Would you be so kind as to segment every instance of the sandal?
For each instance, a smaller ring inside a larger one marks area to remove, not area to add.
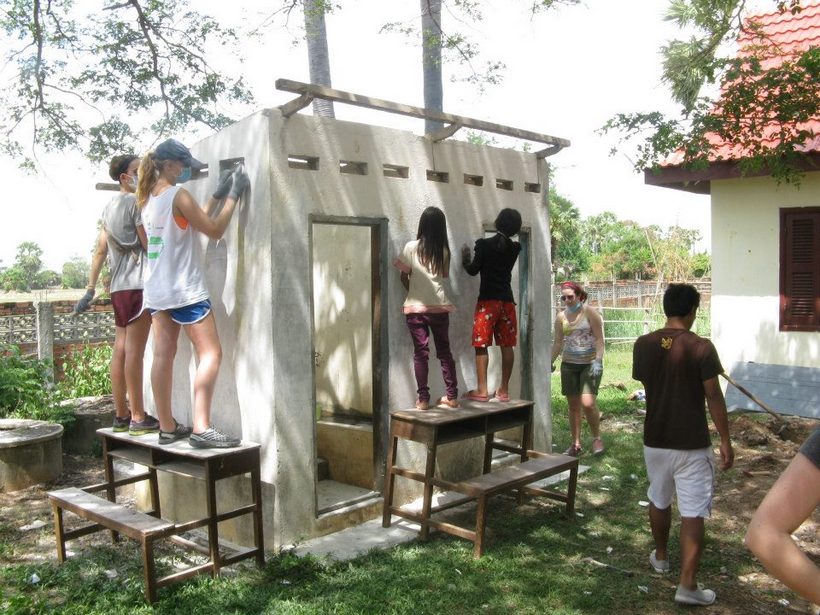
[[[501,393],[495,392],[490,395],[490,397],[492,400],[500,402],[509,402],[510,398],[508,393]]]
[[[572,445],[566,449],[563,454],[569,456],[573,457],[577,457],[581,454],[582,450],[580,446]]]
[[[489,395],[481,395],[473,391],[467,391],[462,397],[462,399],[471,400],[469,401],[485,402],[489,402]]]
[[[418,410],[428,410],[429,408],[429,401],[418,400],[415,404],[415,408]]]
[[[595,438],[592,443],[593,455],[599,455],[601,454],[606,450],[602,438]]]
[[[445,406],[452,409],[459,408],[460,405],[458,399],[456,398],[451,399],[445,396],[442,396],[437,403],[438,406]]]

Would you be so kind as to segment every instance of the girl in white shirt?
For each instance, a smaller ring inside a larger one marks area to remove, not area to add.
[[[430,393],[428,383],[429,337],[432,332],[447,394],[438,400],[438,405],[454,408],[459,407],[456,369],[449,342],[449,313],[456,310],[445,291],[443,280],[448,277],[450,257],[445,214],[441,209],[432,206],[425,209],[420,218],[416,240],[408,242],[394,264],[401,272],[401,280],[408,293],[402,308],[414,346],[414,367],[418,395],[415,408],[426,411],[430,404]]]

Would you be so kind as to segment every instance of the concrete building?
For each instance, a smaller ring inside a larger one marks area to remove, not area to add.
[[[512,394],[536,402],[535,448],[551,450],[549,355],[552,317],[547,208],[548,181],[545,155],[450,140],[439,141],[393,129],[297,114],[286,117],[279,108],[258,112],[192,146],[193,155],[209,164],[207,175],[186,183],[186,188],[203,203],[213,189],[219,171],[242,159],[253,186],[220,242],[200,238],[224,359],[216,387],[212,419],[217,427],[261,444],[266,544],[270,548],[340,529],[380,514],[389,411],[412,407],[416,397],[411,342],[401,310],[405,292],[392,263],[406,241],[415,238],[419,216],[425,207],[435,204],[446,212],[451,252],[450,284],[457,311],[451,317],[450,336],[458,370],[460,393],[476,385],[470,331],[479,282],[462,271],[458,252],[491,229],[497,213],[506,206],[518,209],[523,216],[522,251],[513,279],[521,323]],[[173,405],[176,418],[190,424],[194,359],[190,345],[182,335],[175,367]],[[441,476],[457,478],[480,473],[482,443],[446,446],[439,454]],[[198,495],[192,485],[169,476],[175,496],[162,501],[163,513],[179,519],[188,518]],[[248,542],[250,529],[226,522],[221,534],[238,542]],[[225,482],[220,498],[248,497],[245,481]],[[444,392],[438,364],[431,351],[430,382],[433,397]],[[399,479],[398,495],[404,502],[420,495]],[[411,462],[424,453],[407,444],[398,453]],[[491,355],[491,389],[498,380],[500,356]],[[319,458],[326,460],[329,480],[320,480]]]

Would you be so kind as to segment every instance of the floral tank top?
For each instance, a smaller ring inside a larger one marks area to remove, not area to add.
[[[581,315],[571,325],[566,316],[565,312],[561,312],[558,316],[561,322],[564,336],[563,340],[562,361],[575,364],[590,364],[595,359],[596,351],[596,340],[586,314],[587,307],[583,306]]]

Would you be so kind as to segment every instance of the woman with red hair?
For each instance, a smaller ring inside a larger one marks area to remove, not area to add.
[[[587,294],[579,284],[568,281],[561,284],[561,300],[566,307],[556,315],[551,360],[553,372],[555,359],[561,354],[561,376],[562,394],[567,396],[572,443],[563,454],[577,456],[581,453],[581,410],[583,409],[593,437],[592,449],[595,455],[603,453],[604,445],[600,435],[600,414],[596,401],[603,370],[604,339],[602,318],[598,312],[586,305]]]

